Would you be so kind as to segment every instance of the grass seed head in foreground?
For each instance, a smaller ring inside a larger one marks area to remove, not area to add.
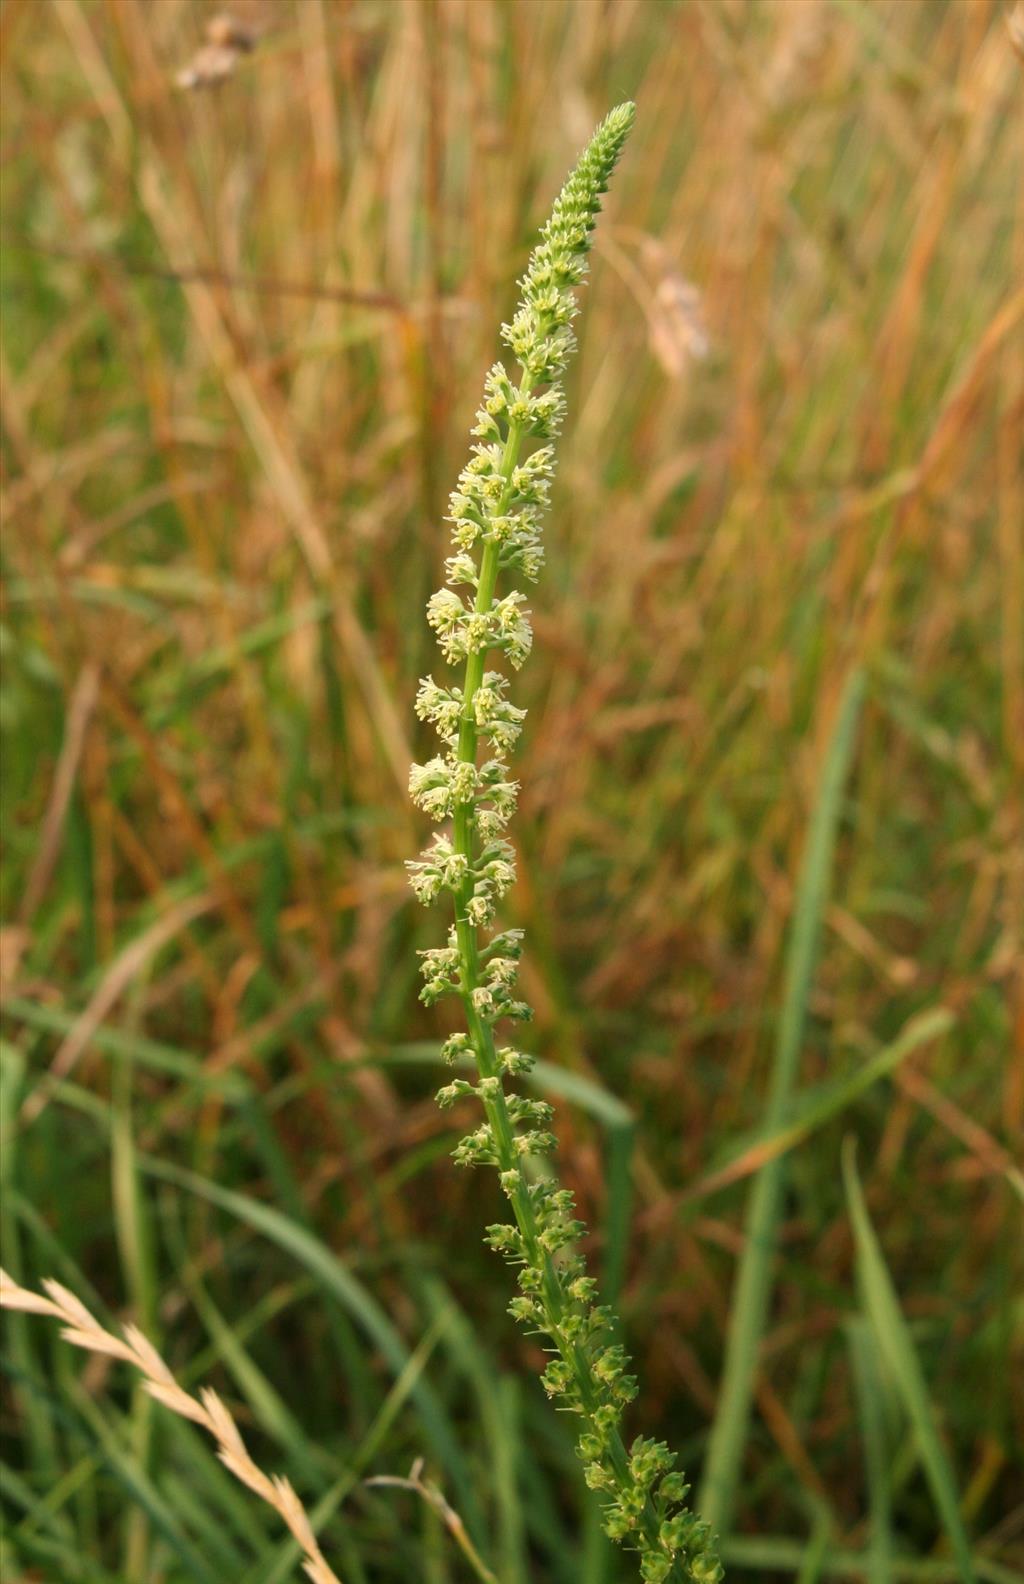
[[[463,1001],[468,1031],[450,1036],[442,1050],[446,1061],[472,1057],[478,1080],[457,1079],[438,1092],[442,1107],[475,1092],[485,1119],[453,1152],[459,1165],[494,1165],[511,1208],[513,1221],[488,1228],[487,1241],[520,1271],[510,1313],[525,1326],[547,1338],[552,1356],[542,1382],[558,1406],[579,1416],[578,1449],[589,1485],[604,1495],[604,1528],[610,1537],[639,1553],[641,1578],[656,1584],[713,1584],[722,1577],[708,1526],[685,1507],[688,1488],[666,1444],[640,1437],[627,1453],[619,1422],[637,1387],[608,1308],[601,1306],[576,1246],[584,1228],[574,1215],[573,1196],[549,1177],[530,1178],[528,1158],[553,1151],[550,1105],[507,1090],[505,1081],[527,1070],[531,1060],[513,1046],[498,1046],[495,1025],[531,1017],[514,990],[522,935],[516,930],[484,935],[515,876],[514,851],[503,835],[519,790],[505,763],[526,714],[508,699],[508,678],[484,667],[489,653],[503,656],[517,670],[530,653],[532,635],[520,581],[535,582],[542,563],[540,528],[554,471],[553,439],[565,414],[560,379],[576,342],[571,325],[600,201],[634,119],[634,105],[624,103],[603,121],[562,190],[522,281],[523,301],[501,336],[521,367],[518,385],[500,362],[488,374],[472,454],[450,499],[453,553],[446,563],[447,585],[431,597],[426,611],[446,661],[465,664],[462,687],[447,687],[428,677],[420,686],[416,713],[435,726],[445,751],[410,772],[413,801],[446,829],[409,869],[413,889],[424,904],[450,892],[456,918],[446,946],[423,953],[424,1002],[455,993]],[[527,442],[543,442],[521,456]]]
[[[146,1393],[171,1411],[203,1428],[216,1443],[218,1458],[235,1478],[277,1512],[303,1552],[303,1571],[313,1584],[342,1584],[321,1551],[309,1518],[289,1479],[280,1475],[267,1476],[252,1458],[231,1413],[216,1392],[206,1387],[195,1397],[181,1386],[155,1348],[136,1326],[125,1326],[121,1338],[104,1329],[86,1308],[65,1286],[53,1280],[44,1280],[45,1295],[25,1288],[0,1268],[0,1308],[53,1317],[63,1325],[62,1339],[84,1351],[126,1362],[140,1373]]]

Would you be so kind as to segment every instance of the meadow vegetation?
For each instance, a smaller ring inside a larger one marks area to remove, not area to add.
[[[608,1543],[563,1418],[536,1384],[545,1357],[507,1318],[508,1276],[481,1237],[504,1213],[498,1184],[449,1160],[474,1111],[433,1105],[449,1010],[419,1006],[418,950],[440,944],[402,871],[427,834],[407,795],[408,764],[437,752],[412,703],[436,656],[422,613],[448,550],[447,497],[537,229],[574,157],[610,105],[635,99],[638,117],[596,235],[534,610],[534,651],[513,696],[530,714],[516,753],[518,882],[501,903],[501,924],[522,931],[531,1096],[557,1105],[558,1161],[644,1388],[628,1425],[676,1448],[721,1539],[727,1580],[1019,1580],[1024,1576],[1024,466],[1024,232],[1021,70],[1005,5],[979,0],[250,0],[223,22],[200,0],[7,0],[0,13],[3,562],[0,1252],[13,1283],[37,1293],[53,1277],[110,1340],[130,1321],[159,1349],[156,1363],[117,1340],[83,1361],[39,1315],[5,1314],[0,1563],[6,1580],[278,1584],[299,1574],[299,1535],[237,1485],[215,1455],[237,1425],[256,1467],[287,1475],[343,1584],[619,1584],[638,1575]],[[193,1412],[167,1413],[117,1361],[167,1368]]]

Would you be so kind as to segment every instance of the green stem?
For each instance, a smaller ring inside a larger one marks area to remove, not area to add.
[[[565,1301],[561,1279],[551,1255],[540,1246],[534,1209],[529,1199],[522,1173],[510,1197],[515,1218],[531,1264],[543,1273],[543,1301],[558,1351],[574,1375],[584,1416],[590,1425],[600,1400],[585,1351],[562,1332]],[[473,1003],[473,991],[481,985],[476,930],[465,911],[473,893],[473,875],[469,872],[456,899],[456,935],[460,961],[460,989],[476,1064],[481,1078],[497,1076],[500,1070],[492,1031]],[[486,652],[476,651],[467,656],[457,754],[460,761],[476,765],[478,742],[473,700],[483,678]],[[494,1138],[501,1172],[520,1170],[513,1127],[503,1090],[482,1102]],[[493,604],[499,569],[499,546],[489,538],[484,543],[475,606],[476,612],[487,613]],[[511,423],[499,469],[506,485],[493,515],[498,516],[506,509],[512,477],[524,436],[523,424]],[[472,805],[459,804],[454,817],[453,843],[456,852],[464,856],[471,870],[475,856]],[[607,1454],[618,1483],[624,1488],[630,1481],[627,1450],[617,1429],[606,1435]],[[651,1547],[658,1548],[658,1518],[650,1500],[640,1520]],[[519,394],[528,395],[532,386],[524,375]]]

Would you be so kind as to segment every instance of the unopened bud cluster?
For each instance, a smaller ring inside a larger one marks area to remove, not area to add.
[[[456,917],[446,946],[422,953],[423,999],[428,1005],[451,993],[463,1002],[468,1030],[450,1036],[442,1050],[445,1061],[476,1065],[476,1082],[457,1077],[437,1094],[444,1108],[473,1093],[482,1107],[483,1121],[453,1152],[458,1164],[495,1166],[513,1219],[487,1228],[487,1240],[516,1270],[519,1292],[510,1305],[512,1316],[544,1340],[551,1357],[542,1379],[549,1397],[579,1418],[578,1446],[588,1485],[602,1494],[607,1535],[639,1553],[640,1577],[652,1584],[716,1584],[722,1576],[707,1527],[684,1507],[688,1488],[665,1444],[638,1438],[627,1453],[619,1422],[637,1389],[610,1310],[596,1303],[596,1288],[576,1247],[585,1228],[575,1216],[572,1195],[548,1176],[531,1175],[528,1162],[555,1149],[549,1104],[506,1089],[506,1081],[529,1072],[531,1058],[494,1038],[498,1022],[529,1019],[531,1009],[515,994],[521,932],[507,931],[482,937],[515,877],[514,851],[504,836],[519,790],[506,765],[526,714],[509,701],[507,676],[484,667],[488,656],[503,656],[517,670],[530,652],[532,636],[525,596],[514,581],[535,581],[542,564],[541,526],[554,471],[553,445],[565,412],[559,381],[576,341],[571,326],[600,200],[634,118],[632,104],[614,109],[597,131],[559,196],[522,283],[523,302],[501,335],[522,369],[518,386],[500,362],[490,370],[474,431],[477,441],[449,502],[453,552],[446,564],[447,586],[431,597],[426,612],[446,661],[465,664],[461,688],[424,679],[416,700],[417,715],[434,726],[445,751],[412,769],[409,789],[416,804],[443,828],[409,870],[414,893],[426,904],[449,892]],[[526,441],[545,441],[521,456]],[[499,595],[499,576],[513,584]]]

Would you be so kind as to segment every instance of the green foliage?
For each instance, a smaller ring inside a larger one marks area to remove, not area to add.
[[[962,1584],[973,1584],[975,1573],[969,1544],[959,1507],[955,1477],[939,1436],[926,1382],[876,1235],[871,1223],[856,1168],[853,1140],[849,1140],[844,1151],[843,1170],[857,1250],[859,1283],[879,1354],[884,1361],[888,1378],[898,1392],[914,1430],[918,1451],[953,1550]]]
[[[787,951],[782,1006],[765,1118],[768,1130],[780,1129],[788,1119],[804,1039],[841,811],[863,699],[864,676],[857,670],[847,679],[825,761],[803,857]],[[746,1222],[744,1251],[740,1261],[731,1308],[722,1385],[710,1440],[700,1499],[712,1522],[724,1529],[730,1528],[743,1451],[746,1443],[757,1356],[766,1321],[773,1262],[781,1213],[785,1162],[772,1158],[761,1167],[752,1191]]]

